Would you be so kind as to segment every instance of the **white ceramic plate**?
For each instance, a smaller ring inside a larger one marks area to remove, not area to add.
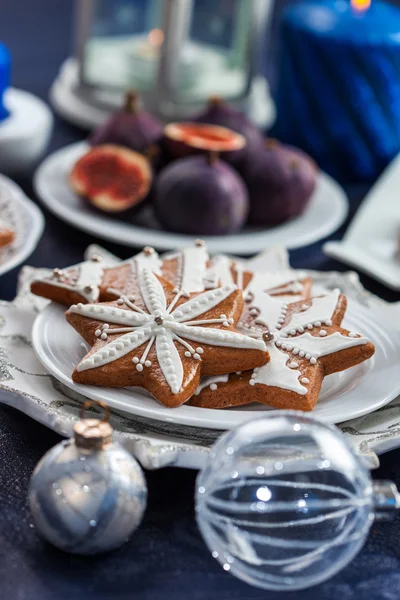
[[[134,388],[113,389],[73,384],[70,374],[86,353],[87,349],[79,335],[69,326],[64,317],[64,309],[53,303],[40,313],[35,322],[32,334],[33,345],[39,359],[50,373],[62,383],[89,398],[104,401],[111,407],[131,414],[171,423],[211,429],[231,429],[269,409],[261,405],[248,406],[225,410],[205,409],[183,405],[179,408],[171,409],[163,406],[141,390]],[[350,302],[344,325],[351,330],[359,332],[369,337],[376,344],[376,353],[370,361],[341,373],[327,377],[324,382],[319,401],[312,414],[328,423],[338,423],[372,412],[396,397],[400,391],[400,378],[398,374],[398,365],[400,357],[400,344],[394,340],[389,327],[371,317],[371,313],[358,304]]]
[[[125,222],[120,218],[97,212],[92,209],[69,188],[67,177],[78,158],[89,148],[84,142],[65,147],[46,158],[37,171],[35,177],[36,192],[48,209],[62,219],[78,228],[108,240],[129,246],[138,246],[151,245],[158,249],[170,250],[191,244],[195,236],[183,235],[164,231],[158,228],[151,215],[140,217],[142,225]],[[348,203],[344,190],[332,179],[321,172],[315,193],[303,215],[287,223],[268,229],[247,228],[242,232],[233,235],[217,236],[203,236],[210,252],[250,255],[276,245],[284,245],[290,249],[310,244],[329,235],[342,224],[348,214]]]
[[[33,252],[42,234],[44,226],[44,218],[39,208],[30,200],[25,195],[19,187],[10,179],[0,174],[0,219],[11,226],[15,232],[15,240],[9,245],[0,249],[0,275],[6,273],[25,261]]]
[[[400,156],[397,156],[368,194],[357,212],[342,241],[328,243],[324,245],[324,252],[334,258],[361,270],[382,283],[395,290],[400,291],[400,206],[398,200],[398,192],[400,184]]]

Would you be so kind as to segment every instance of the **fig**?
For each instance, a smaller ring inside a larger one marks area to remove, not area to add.
[[[157,145],[162,136],[163,126],[158,120],[151,115],[140,108],[140,95],[136,92],[130,89],[125,96],[124,105],[121,110],[112,115],[107,121],[96,129],[89,139],[89,143],[93,146],[105,144],[113,144],[123,146],[135,151],[146,154],[152,146]]]
[[[275,140],[268,139],[262,150],[248,159],[243,173],[243,177],[248,188],[250,199],[249,223],[265,225],[277,225],[301,214],[305,209],[315,188],[316,183],[317,167],[311,158],[299,149],[281,144]]]
[[[142,155],[129,149],[109,144],[97,146],[91,149],[77,161],[70,174],[70,185],[76,193],[85,198],[94,206],[105,212],[120,212],[132,207],[136,207],[144,201],[150,189],[152,181],[152,173],[149,161]]]
[[[245,146],[246,142],[245,138],[241,135],[227,128],[214,125],[202,124],[191,122],[179,122],[168,124],[164,129],[164,135],[163,144],[172,158],[178,158],[197,153],[208,152],[229,152],[233,154],[239,151]]]
[[[230,233],[239,230],[245,223],[249,207],[247,190],[241,178],[230,165],[219,159],[215,152],[208,155],[191,156],[179,159],[164,169],[157,180],[155,187],[155,211],[159,221],[165,229],[176,232],[198,235],[217,235]]]
[[[206,123],[225,127],[242,135],[246,140],[246,146],[239,152],[224,154],[224,160],[237,166],[246,156],[251,155],[258,151],[262,148],[264,139],[261,132],[248,118],[245,114],[233,108],[219,96],[214,96],[209,99],[207,108],[200,114],[195,117],[194,121],[198,123]]]

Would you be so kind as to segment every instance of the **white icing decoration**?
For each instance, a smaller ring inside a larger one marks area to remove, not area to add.
[[[100,292],[99,287],[102,281],[104,270],[102,261],[89,260],[59,271],[60,275],[59,278],[51,275],[47,275],[41,278],[36,279],[33,283],[46,283],[58,288],[73,292],[79,295],[88,302],[97,302]]]
[[[164,259],[177,259],[178,263],[177,281],[177,288],[185,294],[196,292],[202,292],[205,288],[205,280],[207,271],[208,253],[205,245],[184,248],[176,253],[166,255]]]
[[[222,255],[218,255],[213,258],[207,272],[208,287],[215,287],[222,286],[231,285],[235,283],[232,275],[231,269],[232,265],[232,260],[227,257]]]
[[[313,365],[317,364],[317,358],[331,354],[350,347],[368,343],[368,339],[361,337],[353,337],[336,332],[330,335],[322,328],[315,337],[310,332],[304,333],[304,327],[310,325],[311,320],[314,324],[309,329],[321,327],[322,323],[331,322],[337,306],[340,293],[337,289],[325,296],[312,299],[306,309],[302,306],[300,311],[292,314],[287,324],[283,329],[279,329],[279,323],[282,319],[278,311],[286,311],[285,304],[266,294],[263,307],[267,314],[274,314],[276,321],[275,329],[270,325],[270,330],[274,335],[274,343],[267,344],[271,357],[269,363],[254,371],[249,385],[260,384],[279,387],[302,394],[307,393],[307,389],[302,386],[298,379],[300,372],[294,370],[299,366],[297,362],[289,358],[286,352],[291,352],[294,356],[304,357]],[[286,340],[290,334],[290,344]]]
[[[261,384],[281,388],[303,395],[307,394],[307,389],[299,383],[299,378],[302,373],[298,370],[287,368],[287,362],[290,361],[290,356],[282,352],[272,343],[268,348],[270,355],[270,361],[265,365],[253,373],[252,379],[255,383],[250,385]]]
[[[194,394],[195,396],[199,395],[202,390],[208,387],[211,387],[211,385],[220,383],[224,383],[228,382],[229,378],[229,374],[225,374],[223,375],[219,375],[207,377],[202,378],[200,383]]]
[[[308,384],[310,383],[308,378],[304,377],[302,378],[301,378],[300,382],[304,384]]]
[[[147,269],[158,275],[161,275],[161,268],[162,262],[157,252],[155,251],[148,253],[143,251],[126,261],[124,261],[119,265],[129,264],[133,265],[135,270],[135,274],[140,273],[142,270]]]
[[[121,296],[126,309],[108,305],[79,304],[71,307],[70,311],[106,323],[98,330],[101,338],[107,340],[110,335],[119,335],[119,337],[83,359],[78,366],[79,371],[96,368],[117,360],[143,344],[148,343],[140,361],[132,358],[137,370],[142,371],[147,359],[148,354],[155,340],[157,359],[163,374],[173,394],[179,393],[183,379],[183,365],[175,343],[182,345],[185,349],[185,356],[200,362],[204,349],[200,347],[195,350],[187,340],[194,341],[210,345],[234,348],[266,350],[265,342],[229,330],[225,331],[207,326],[216,322],[221,323],[226,319],[210,319],[196,320],[196,317],[221,304],[237,287],[232,286],[205,292],[180,305],[179,311],[169,312],[163,287],[158,279],[151,271],[144,269],[139,276],[140,291],[148,311],[148,314],[133,304],[131,297]],[[109,324],[125,326],[113,328]],[[175,318],[177,312],[182,316]]]

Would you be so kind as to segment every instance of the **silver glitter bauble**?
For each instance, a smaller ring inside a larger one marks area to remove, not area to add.
[[[327,579],[346,565],[362,547],[374,516],[385,516],[400,504],[396,487],[389,482],[372,482],[367,467],[337,428],[325,425],[310,417],[291,411],[276,411],[263,418],[252,421],[222,436],[210,453],[207,464],[198,477],[196,485],[196,513],[199,527],[210,550],[226,571],[251,584],[265,589],[294,590],[309,587]]]
[[[140,467],[134,458],[117,443],[113,443],[111,438],[112,428],[107,422],[91,419],[84,419],[75,425],[75,439],[63,441],[46,453],[37,466],[31,479],[28,498],[34,521],[40,533],[55,546],[65,551],[78,554],[93,554],[111,550],[121,545],[139,525],[146,507],[147,495],[146,482]]]

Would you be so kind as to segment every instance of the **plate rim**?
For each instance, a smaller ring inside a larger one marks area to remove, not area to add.
[[[7,273],[25,261],[33,252],[37,246],[40,240],[44,230],[45,222],[44,215],[40,209],[24,192],[13,180],[0,173],[0,185],[11,191],[11,201],[19,205],[30,217],[30,227],[25,242],[18,252],[7,261],[0,266],[0,275]]]
[[[166,250],[173,250],[177,247],[189,244],[197,237],[184,234],[178,234],[147,228],[129,223],[121,223],[116,229],[107,227],[106,221],[102,222],[103,215],[92,214],[95,218],[91,218],[80,211],[71,210],[68,206],[56,201],[52,195],[46,190],[45,178],[47,170],[51,168],[54,161],[61,155],[76,152],[87,147],[87,141],[83,141],[65,146],[48,155],[39,166],[34,174],[33,183],[36,194],[47,209],[58,217],[76,228],[104,239],[130,247],[150,244],[159,249]],[[294,242],[287,240],[285,246],[290,249],[300,248],[324,239],[336,231],[345,221],[349,212],[349,204],[347,196],[343,188],[335,180],[320,170],[319,175],[319,181],[329,185],[335,192],[337,212],[334,219],[327,219],[324,226],[320,225],[318,229],[318,234],[307,233],[307,227],[303,230],[301,238]],[[233,247],[240,246],[235,248],[236,253],[244,255],[251,255],[267,247],[272,247],[277,244],[276,239],[268,243],[268,229],[256,232],[232,234],[224,236],[202,236],[206,242],[210,252],[232,252]],[[273,228],[278,232],[292,222]]]
[[[128,412],[125,406],[121,406],[120,401],[102,397],[101,390],[108,389],[112,391],[112,388],[98,388],[91,386],[76,384],[47,359],[47,355],[41,342],[43,327],[48,317],[48,313],[58,312],[64,308],[55,303],[51,303],[37,315],[32,330],[32,343],[36,356],[50,374],[63,384],[90,399],[107,401],[110,407],[128,414],[172,423],[206,429],[214,429],[221,430],[221,423],[217,420],[207,424],[201,423],[196,415],[195,411],[204,411],[204,409],[192,407],[192,415],[179,416],[178,420],[163,415],[167,409],[160,406],[159,419],[153,409],[146,408],[146,404],[132,412]],[[392,386],[380,400],[375,402],[372,408],[361,408],[355,411],[349,416],[344,416],[337,420],[331,420],[317,414],[315,418],[319,418],[324,422],[338,424],[359,418],[374,412],[389,403],[400,394],[400,379],[397,387]],[[224,430],[235,428],[246,421],[269,413],[271,409],[255,411],[240,411],[243,416],[241,422],[225,422]],[[370,310],[352,299],[351,304],[358,311],[364,313],[366,317],[371,318]],[[375,324],[387,334],[389,333],[389,326],[374,315]],[[392,344],[396,343],[388,336]],[[400,344],[398,350],[400,356]],[[209,411],[214,409],[205,409]]]

